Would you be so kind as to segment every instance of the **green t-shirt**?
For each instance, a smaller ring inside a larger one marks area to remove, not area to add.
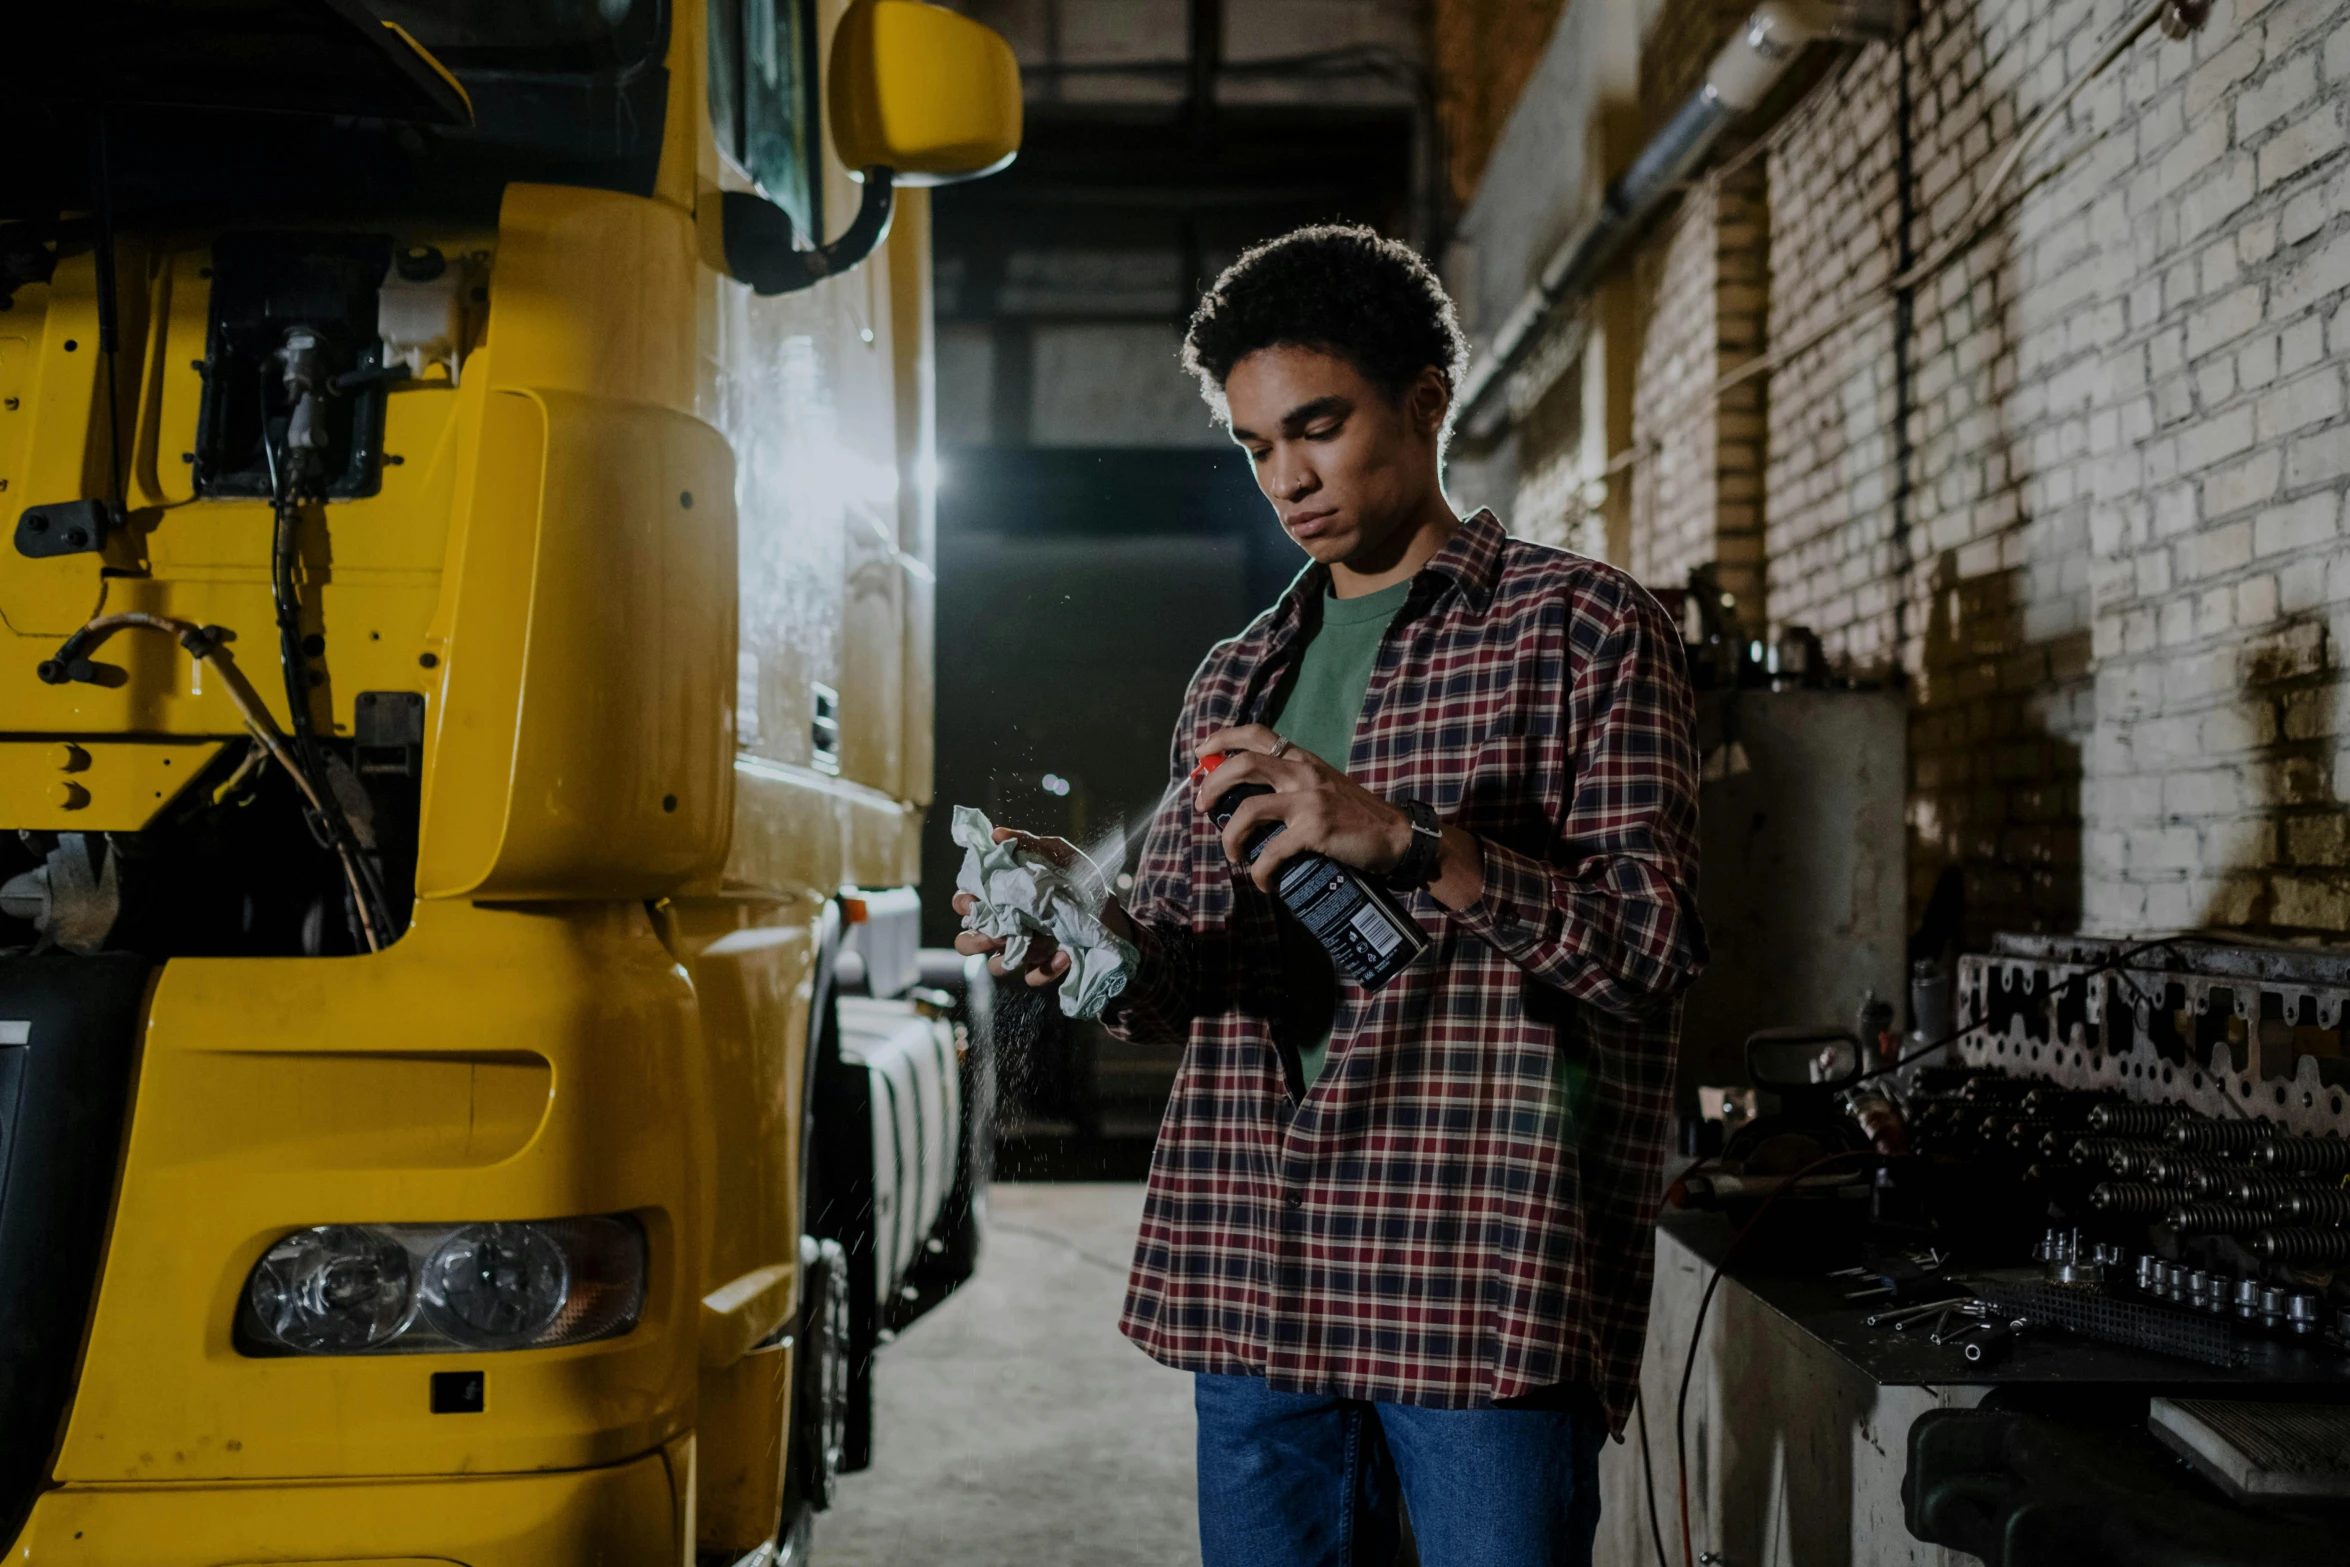
[[[1352,599],[1322,598],[1320,625],[1298,661],[1272,726],[1279,735],[1344,772],[1348,765],[1353,736],[1385,632],[1410,593],[1409,579],[1385,589]],[[1294,1008],[1290,1020],[1299,1048],[1304,1085],[1311,1087],[1325,1063],[1335,1015],[1338,981],[1325,949],[1284,911],[1280,918],[1286,987]]]

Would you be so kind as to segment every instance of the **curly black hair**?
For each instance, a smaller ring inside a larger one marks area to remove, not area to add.
[[[1180,360],[1220,419],[1229,419],[1223,385],[1234,366],[1251,352],[1276,345],[1309,348],[1343,357],[1389,394],[1400,398],[1425,367],[1435,366],[1454,390],[1465,374],[1469,349],[1452,300],[1428,263],[1412,249],[1362,226],[1320,225],[1301,228],[1245,251],[1214,281],[1191,317]]]

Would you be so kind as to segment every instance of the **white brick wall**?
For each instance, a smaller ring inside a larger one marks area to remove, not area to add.
[[[2350,569],[2343,496],[2350,451],[2350,0],[2221,0],[2207,30],[2187,43],[2148,34],[2050,133],[1987,238],[1917,293],[1911,327],[1905,500],[1891,314],[1877,314],[1773,374],[1769,397],[1765,542],[1770,617],[1812,625],[1856,669],[1901,669],[1915,684],[1912,870],[1921,888],[1944,863],[1966,866],[1977,925],[2124,930],[2213,925],[2301,933],[2350,931],[2350,851],[2335,756],[2350,733]],[[1915,251],[1950,231],[2009,138],[2135,7],[2124,0],[1929,0],[1907,50]],[[1803,333],[1897,269],[1900,59],[1879,47],[1854,62],[1834,103],[1799,127],[1770,158],[1771,333]]]
[[[2336,571],[2350,443],[2343,374],[2350,349],[2338,330],[2350,274],[2350,161],[2343,157],[2350,102],[2350,5],[2287,1],[2220,8],[2205,35],[2138,67],[2126,83],[2141,133],[2119,187],[2126,221],[2147,236],[2143,288],[2120,295],[2129,320],[2109,355],[2143,390],[2129,448],[2135,483],[2098,498],[2094,521],[2097,753],[2086,801],[2086,922],[2101,930],[2207,925],[2332,934],[2350,930],[2334,750],[2343,725],[2341,617],[2350,609],[2350,572]]]
[[[1953,232],[2014,137],[2110,40],[2142,0],[1919,0],[1917,25],[1899,45],[1862,47],[1812,89],[1765,160],[1752,212],[1733,213],[1704,181],[1626,259],[1638,317],[1636,351],[1587,373],[1577,404],[1531,408],[1491,470],[1512,470],[1522,526],[1555,533],[1626,372],[1632,437],[1662,442],[1631,474],[1626,563],[1652,585],[1671,586],[1700,558],[1758,575],[1769,621],[1810,626],[1853,672],[1906,679],[1912,692],[1912,886],[1920,896],[1947,865],[1965,869],[1973,929],[2235,927],[2291,935],[2350,935],[2350,54],[2350,0],[2217,0],[2205,30],[2183,42],[2149,31],[2079,96],[1996,199],[1988,232],[1917,290],[1906,317],[1879,309],[1775,370],[1746,405],[1682,427],[1669,423],[1684,388],[1746,353],[1734,330],[1785,343],[1811,334]],[[1642,7],[1635,69],[1608,53],[1610,92],[1560,67],[1607,8],[1570,4],[1461,231],[1491,276],[1477,292],[1489,328],[1600,183],[1590,153],[1624,125],[1623,85],[1638,81],[1636,121],[1653,127],[1736,4],[1657,0]],[[1525,200],[1538,171],[1570,164],[1591,176]],[[1732,275],[1739,254],[1768,257],[1759,289]],[[1751,217],[1761,241],[1740,253],[1731,231]]]
[[[1763,384],[1738,386],[1716,403],[1700,395],[1714,380],[1762,348],[1768,229],[1761,166],[1754,164],[1725,180],[1709,179],[1692,190],[1670,222],[1644,246],[1636,264],[1643,325],[1633,396],[1633,442],[1648,456],[1631,474],[1630,570],[1651,585],[1678,585],[1697,564],[1717,563],[1722,587],[1759,613],[1763,580],[1762,482]]]

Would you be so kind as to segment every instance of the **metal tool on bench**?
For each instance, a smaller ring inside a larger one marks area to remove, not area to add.
[[[2032,1325],[2028,1317],[1986,1300],[1958,1295],[1950,1298],[1872,1314],[1866,1324],[1902,1334],[1922,1326],[1929,1343],[1937,1347],[1956,1343],[1967,1362],[1981,1365],[2006,1353],[2017,1335]]]
[[[1860,1265],[1831,1271],[1827,1277],[1860,1285],[1845,1292],[1844,1298],[1852,1301],[1879,1299],[1897,1303],[1915,1300],[1922,1294],[1948,1296],[1950,1288],[1940,1272],[1948,1257],[1942,1250],[1930,1246],[1882,1252],[1864,1250],[1864,1262]]]
[[[1970,1298],[1960,1294],[1954,1294],[1946,1297],[1922,1303],[1888,1309],[1871,1314],[1865,1320],[1866,1326],[1886,1328],[1894,1332],[1904,1332],[1911,1326],[1922,1321],[1930,1322],[1935,1316]]]

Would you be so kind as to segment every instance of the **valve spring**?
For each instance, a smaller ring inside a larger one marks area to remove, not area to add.
[[[2235,1201],[2234,1189],[2245,1173],[2241,1164],[2230,1161],[2203,1164],[2183,1170],[2173,1170],[2169,1179],[2199,1200]]]
[[[2091,1204],[2101,1214],[2116,1217],[2154,1218],[2163,1214],[2177,1203],[2177,1194],[2169,1189],[2142,1183],[2122,1183],[2106,1182],[2094,1187],[2090,1195]]]
[[[2249,1151],[2275,1139],[2278,1134],[2277,1128],[2263,1120],[2220,1121],[2202,1117],[2174,1121],[2166,1129],[2164,1135],[2173,1148],[2196,1151]]]
[[[2080,1152],[2081,1139],[2076,1128],[2059,1126],[2044,1133],[2038,1138],[2033,1150],[2044,1160],[2055,1160],[2077,1164],[2085,1162]]]
[[[2012,1122],[2005,1129],[2005,1141],[2011,1147],[2021,1150],[2027,1150],[2035,1147],[2043,1137],[2058,1130],[2057,1123],[2048,1120],[2035,1118]]]
[[[2144,1141],[2121,1141],[2108,1153],[2106,1162],[2113,1173],[2124,1177],[2151,1178],[2150,1169],[2156,1161],[2170,1152],[2163,1144]]]
[[[2283,1212],[2304,1223],[2318,1225],[2350,1225],[2350,1193],[2338,1188],[2297,1191],[2278,1205]]]
[[[2208,1233],[2240,1234],[2260,1231],[2275,1223],[2275,1215],[2269,1209],[2233,1203],[2196,1202],[2173,1205],[2164,1217],[2164,1223],[2173,1230],[2187,1234]]]
[[[2095,1091],[2059,1088],[2049,1085],[2043,1085],[2027,1093],[2022,1100],[2022,1107],[2026,1114],[2039,1118],[2076,1126],[2083,1125],[2092,1108],[2103,1102],[2105,1096]]]
[[[2036,1085],[2028,1080],[2004,1077],[1984,1077],[1970,1080],[1961,1089],[1962,1097],[1977,1104],[2015,1104],[2033,1091]]]
[[[2272,1171],[2299,1171],[2333,1173],[2350,1173],[2350,1143],[2338,1138],[2278,1137],[2269,1142],[2256,1156],[2257,1163]]]
[[[2223,1177],[2230,1183],[2245,1171],[2242,1161],[2208,1154],[2167,1151],[2150,1156],[2142,1170],[2145,1178],[2156,1183],[2183,1187],[2197,1193],[2203,1180],[2214,1177]]]
[[[2350,1261],[2350,1231],[2307,1228],[2262,1229],[2254,1238],[2252,1248],[2265,1260],[2297,1265],[2329,1265]]]
[[[2110,1102],[2095,1106],[2088,1113],[2088,1124],[2091,1130],[2111,1134],[2158,1134],[2167,1126],[2187,1113],[2179,1106],[2124,1102]]]
[[[2307,1192],[2340,1190],[2332,1182],[2289,1175],[2249,1174],[2239,1176],[2229,1194],[2233,1201],[2285,1208],[2291,1199]]]

